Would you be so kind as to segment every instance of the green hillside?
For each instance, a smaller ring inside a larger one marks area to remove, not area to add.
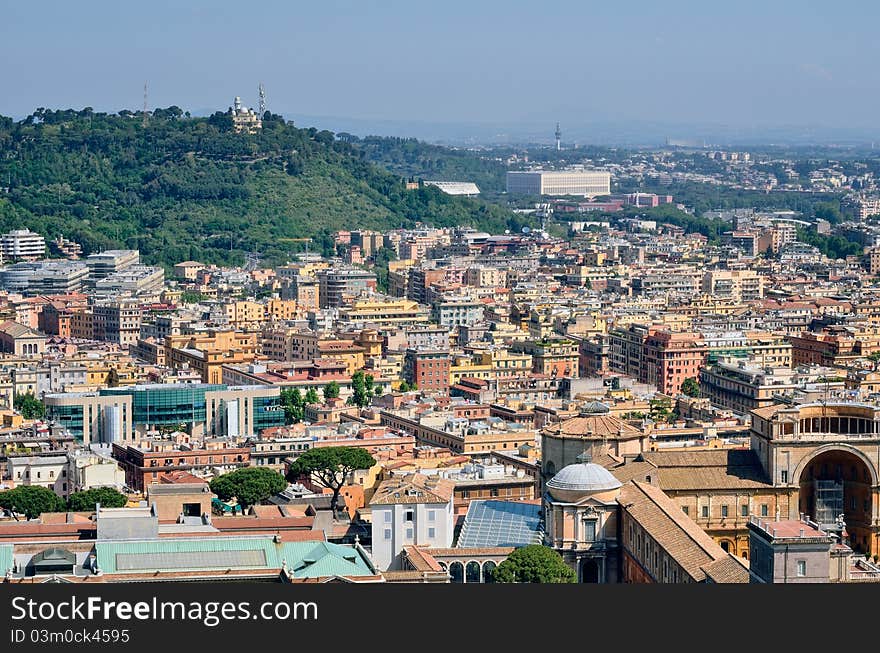
[[[498,152],[479,151],[450,148],[425,143],[412,138],[400,138],[369,136],[362,139],[345,134],[339,135],[365,153],[367,159],[378,164],[399,176],[439,181],[474,181],[483,193],[497,194],[505,191],[507,167],[502,163]]]
[[[331,233],[339,229],[371,228],[381,230],[409,226],[419,221],[439,226],[462,224],[495,231],[517,226],[514,213],[479,200],[448,196],[431,187],[406,191],[402,177],[368,161],[366,151],[325,131],[299,128],[269,113],[261,132],[252,136],[233,133],[229,116],[219,112],[208,118],[193,118],[176,107],[155,110],[144,127],[141,115],[126,111],[115,114],[94,113],[91,109],[54,111],[41,109],[19,123],[0,116],[0,230],[28,227],[51,239],[61,234],[82,244],[87,253],[106,248],[138,248],[145,262],[168,265],[189,258],[215,263],[243,263],[245,252],[259,252],[265,264],[284,262],[303,245],[281,239],[313,237],[312,251],[333,252]]]

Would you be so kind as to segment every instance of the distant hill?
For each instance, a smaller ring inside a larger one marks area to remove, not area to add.
[[[433,187],[405,190],[405,171],[420,168],[395,165],[394,158],[400,148],[415,150],[418,167],[431,160],[435,168],[425,167],[435,179],[457,179],[462,176],[496,190],[500,175],[494,163],[432,145],[397,143],[401,139],[377,139],[353,144],[327,131],[301,129],[269,113],[259,134],[234,134],[229,116],[218,112],[209,117],[193,118],[177,107],[155,110],[144,127],[141,114],[127,111],[107,115],[90,110],[38,110],[19,122],[0,116],[0,230],[27,227],[51,239],[61,234],[83,245],[86,253],[108,248],[138,248],[145,262],[168,265],[187,259],[223,264],[243,264],[245,252],[259,252],[265,264],[282,263],[303,246],[283,239],[313,237],[312,251],[333,252],[332,232],[339,229],[367,228],[381,230],[410,226],[419,221],[443,227],[461,224],[494,231],[518,227],[514,213],[478,199],[448,196]]]

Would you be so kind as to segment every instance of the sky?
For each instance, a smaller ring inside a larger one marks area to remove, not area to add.
[[[259,81],[265,85],[269,110],[286,115],[337,117],[356,120],[499,125],[630,123],[710,124],[749,129],[793,125],[872,130],[880,111],[880,40],[876,36],[880,4],[872,0],[827,2],[774,0],[635,1],[408,0],[230,1],[149,0],[145,2],[44,0],[38,3],[0,0],[0,114],[21,118],[37,108],[91,108],[101,111],[141,108],[146,81],[149,107],[176,105],[196,113],[225,110],[239,94],[246,105],[256,105]]]

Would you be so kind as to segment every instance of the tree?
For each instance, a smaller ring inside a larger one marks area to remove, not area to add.
[[[877,371],[878,363],[880,363],[880,351],[875,351],[867,356],[868,360],[874,363],[874,371]]]
[[[362,408],[370,404],[373,394],[373,386],[374,380],[372,375],[364,375],[364,371],[358,370],[352,376],[352,396],[349,398],[348,403]]]
[[[416,383],[410,383],[405,380],[403,380],[400,384],[399,388],[400,392],[405,392],[416,391],[418,388]]]
[[[107,487],[100,487],[74,493],[70,497],[68,501],[68,508],[72,511],[87,511],[94,510],[98,502],[102,507],[113,508],[119,508],[123,507],[127,504],[128,500],[127,496],[113,488]]]
[[[298,423],[304,419],[304,407],[306,402],[298,388],[288,389],[281,390],[280,397],[280,401],[285,413],[285,420],[287,424]]]
[[[325,401],[334,398],[338,398],[340,393],[340,388],[339,384],[335,381],[331,381],[325,386],[323,390],[323,394]]]
[[[191,304],[198,303],[206,299],[206,296],[200,292],[187,290],[182,293],[180,297],[180,304]]]
[[[214,478],[209,484],[211,489],[223,502],[235,498],[243,508],[259,503],[282,491],[287,487],[287,483],[282,475],[275,471],[266,467],[245,467]]]
[[[365,450],[359,447],[323,447],[308,450],[291,463],[287,477],[289,481],[294,482],[304,475],[308,475],[321,486],[332,490],[331,508],[335,519],[337,511],[339,493],[351,473],[356,470],[368,469],[377,463],[375,459]]]
[[[16,394],[14,398],[14,408],[20,412],[25,419],[42,419],[45,415],[45,405],[31,393],[25,394]]]
[[[494,573],[494,580],[498,583],[575,583],[577,578],[575,572],[567,566],[559,553],[553,549],[539,544],[535,544],[519,548],[509,555],[507,559],[498,565]]]
[[[23,514],[28,519],[34,519],[46,512],[63,512],[66,507],[64,500],[49,489],[39,486],[31,486],[27,485],[0,492],[0,508],[10,511],[17,521],[19,514]]]
[[[690,397],[700,397],[700,387],[699,383],[695,377],[688,377],[681,383],[681,392]]]

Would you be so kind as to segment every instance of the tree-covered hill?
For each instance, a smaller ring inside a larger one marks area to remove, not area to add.
[[[515,221],[514,213],[483,201],[445,195],[434,187],[406,190],[403,179],[369,161],[365,150],[326,131],[299,128],[268,112],[259,134],[235,134],[229,116],[219,112],[208,118],[193,118],[177,107],[155,110],[144,127],[142,114],[125,111],[115,114],[97,113],[88,108],[79,111],[39,109],[19,123],[0,115],[0,230],[27,227],[53,240],[58,234],[83,244],[86,254],[106,248],[138,248],[144,261],[169,265],[189,258],[216,263],[243,263],[245,252],[258,252],[266,263],[282,262],[303,245],[283,239],[313,237],[313,250],[333,251],[331,232],[340,229],[369,228],[381,230],[413,225],[417,221],[442,226],[466,224],[499,232]]]
[[[347,134],[339,134],[338,137],[354,144],[358,150],[363,151],[367,159],[378,164],[399,176],[419,178],[436,181],[468,181],[476,183],[483,193],[496,194],[505,191],[507,169],[497,152],[479,152],[463,149],[450,148],[425,143],[413,138],[401,138],[370,136],[361,139]]]

